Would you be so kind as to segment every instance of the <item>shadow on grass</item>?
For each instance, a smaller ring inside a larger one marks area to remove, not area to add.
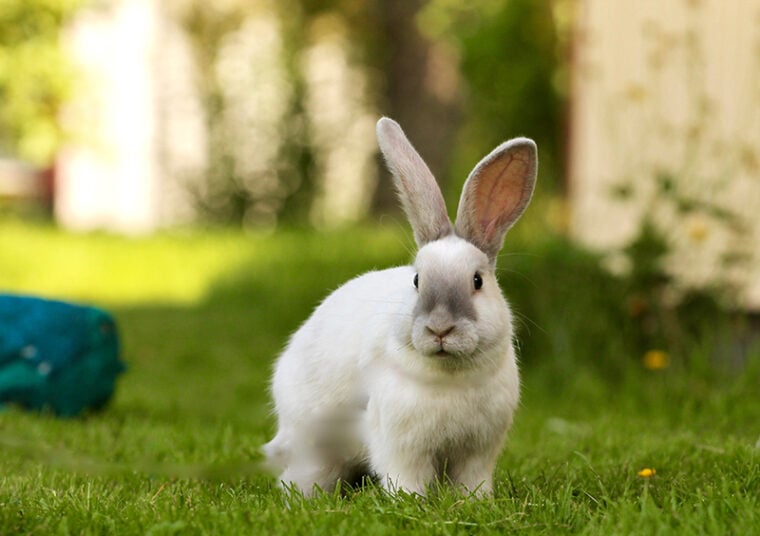
[[[113,411],[173,420],[181,414],[206,422],[222,419],[270,421],[267,387],[272,363],[291,334],[328,293],[350,278],[365,271],[405,263],[408,259],[405,246],[394,233],[371,233],[356,231],[325,236],[313,233],[283,233],[275,238],[251,241],[249,254],[213,283],[202,302],[189,306],[150,305],[111,308],[120,323],[125,357],[131,369],[123,380]]]

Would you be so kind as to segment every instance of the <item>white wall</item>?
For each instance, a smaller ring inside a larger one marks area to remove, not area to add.
[[[760,204],[760,0],[725,2],[721,0],[613,2],[606,0],[579,0],[572,73],[570,174],[573,233],[585,244],[603,251],[615,251],[633,237],[643,216],[650,215],[672,242],[674,253],[668,264],[683,288],[703,287],[717,281],[729,281],[743,289],[742,298],[750,307],[760,307],[760,218],[756,215]],[[658,176],[673,176],[680,197],[718,207],[732,215],[747,228],[739,233],[735,224],[709,210],[678,211],[674,203],[656,187]],[[738,252],[749,256],[746,261],[732,266],[723,261],[726,255]],[[611,193],[627,184],[629,199],[617,198]]]

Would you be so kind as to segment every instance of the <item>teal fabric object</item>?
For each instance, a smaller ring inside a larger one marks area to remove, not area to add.
[[[109,313],[96,308],[24,296],[0,295],[0,405],[12,403],[27,409],[50,411],[61,416],[75,416],[88,409],[100,409],[113,395],[116,377],[126,369],[119,357],[119,345],[116,325]]]

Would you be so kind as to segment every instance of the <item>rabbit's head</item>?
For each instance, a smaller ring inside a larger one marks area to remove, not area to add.
[[[495,263],[506,233],[527,207],[533,192],[537,169],[536,145],[531,139],[517,138],[499,145],[474,168],[464,185],[455,225],[451,225],[440,189],[427,166],[412,146],[397,123],[383,117],[376,126],[380,148],[391,171],[405,212],[412,226],[419,249],[414,262],[415,274],[409,284],[415,286],[417,297],[411,324],[402,330],[409,343],[420,353],[447,367],[460,367],[473,365],[494,346],[511,342],[512,331],[510,311],[502,295],[495,276]]]

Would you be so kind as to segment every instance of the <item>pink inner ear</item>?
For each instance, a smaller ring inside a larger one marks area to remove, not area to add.
[[[529,161],[525,160],[518,151],[499,155],[494,163],[485,166],[478,179],[479,186],[476,190],[475,205],[484,239],[489,242],[495,238],[497,234],[504,233],[520,214],[525,202],[525,177],[529,175],[530,167]]]

